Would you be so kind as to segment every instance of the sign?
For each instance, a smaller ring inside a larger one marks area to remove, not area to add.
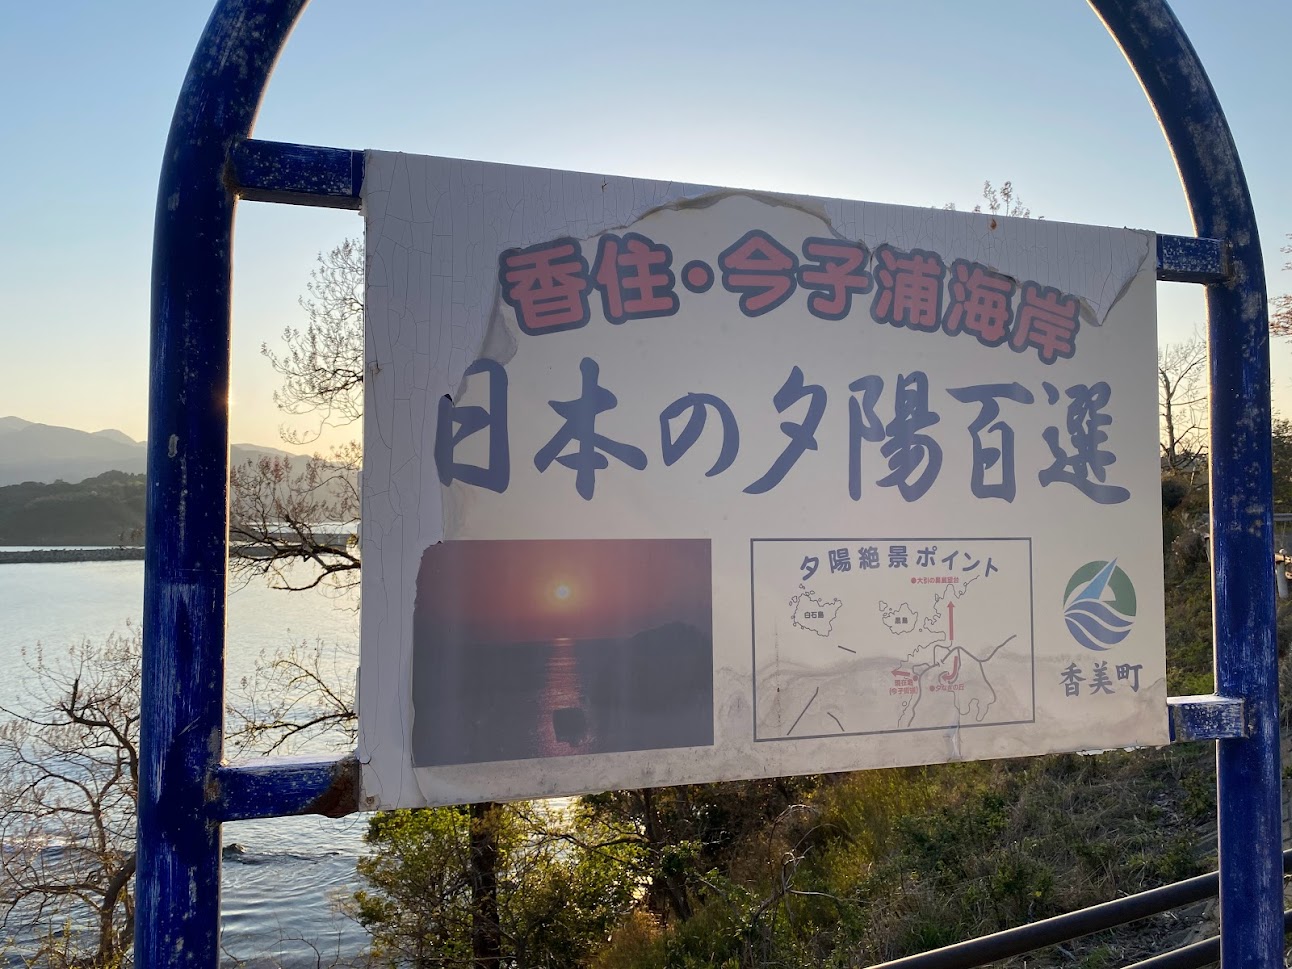
[[[1167,743],[1156,384],[1155,237],[1146,232],[370,152],[363,186],[368,258],[360,740],[365,806],[382,808]]]

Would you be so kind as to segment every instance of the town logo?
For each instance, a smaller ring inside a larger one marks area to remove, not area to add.
[[[1124,640],[1132,628],[1137,606],[1135,590],[1130,578],[1114,561],[1095,561],[1087,563],[1075,571],[1069,581],[1064,596],[1064,617],[1069,632],[1080,645],[1093,651],[1104,651]]]

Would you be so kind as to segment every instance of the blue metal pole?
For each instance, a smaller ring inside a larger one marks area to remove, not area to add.
[[[231,239],[235,199],[225,174],[232,145],[249,135],[271,69],[306,0],[221,0],[205,28],[179,95],[166,147],[160,182],[154,235],[141,743],[136,892],[135,964],[141,968],[218,965],[220,831],[207,797],[208,781],[221,760],[227,539],[228,428],[227,409],[230,321]]]
[[[1270,385],[1266,286],[1254,212],[1238,153],[1215,92],[1181,26],[1163,0],[1090,0],[1130,62],[1155,110],[1174,155],[1198,235],[1227,240],[1232,248],[1232,277],[1207,286],[1211,391],[1211,495],[1216,693],[1244,700],[1249,736],[1217,741],[1222,961],[1226,969],[1283,967],[1282,844],[1274,587],[1268,572],[1273,548]]]

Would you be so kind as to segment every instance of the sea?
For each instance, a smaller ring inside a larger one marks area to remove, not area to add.
[[[235,822],[223,825],[224,855],[221,885],[222,965],[290,968],[347,963],[363,953],[368,941],[365,930],[345,914],[345,903],[360,886],[355,863],[366,849],[363,840],[368,814],[339,819],[297,818]],[[29,702],[35,680],[22,653],[41,648],[48,662],[83,640],[100,641],[111,632],[127,633],[142,620],[143,562],[0,564],[0,705],[20,710]],[[303,593],[270,589],[263,578],[229,586],[226,679],[229,685],[255,675],[258,662],[291,645],[322,646],[328,659],[338,658],[338,674],[353,678],[358,652],[357,592],[324,587]],[[21,955],[21,937],[14,948],[0,956],[0,965]]]

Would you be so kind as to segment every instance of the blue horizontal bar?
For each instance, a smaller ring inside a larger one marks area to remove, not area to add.
[[[1232,273],[1229,244],[1220,240],[1170,235],[1157,235],[1157,279],[1162,281],[1189,282],[1207,284],[1222,283],[1229,279]]]
[[[1182,742],[1204,740],[1239,739],[1248,737],[1247,722],[1244,701],[1238,698],[1225,697],[1212,694],[1168,698],[1169,722],[1171,742]]]
[[[247,139],[237,144],[230,154],[228,172],[238,196],[248,200],[358,210],[364,171],[364,152],[358,151]]]
[[[230,175],[240,196],[247,200],[355,209],[359,208],[364,169],[364,152],[357,150],[329,148],[249,139],[237,144],[230,157]],[[1157,238],[1157,279],[1165,281],[1216,283],[1225,281],[1230,275],[1229,245],[1219,240],[1160,234]]]
[[[208,797],[215,820],[228,821],[308,814],[338,817],[359,811],[359,767],[354,753],[331,758],[270,758],[220,766],[215,771]],[[1170,738],[1174,742],[1244,738],[1248,734],[1243,700],[1213,695],[1168,698]]]
[[[341,817],[359,810],[359,764],[353,752],[331,758],[306,757],[292,758],[268,758],[217,767],[208,787],[208,803],[214,820],[222,822],[294,815],[315,814],[331,817]]]

